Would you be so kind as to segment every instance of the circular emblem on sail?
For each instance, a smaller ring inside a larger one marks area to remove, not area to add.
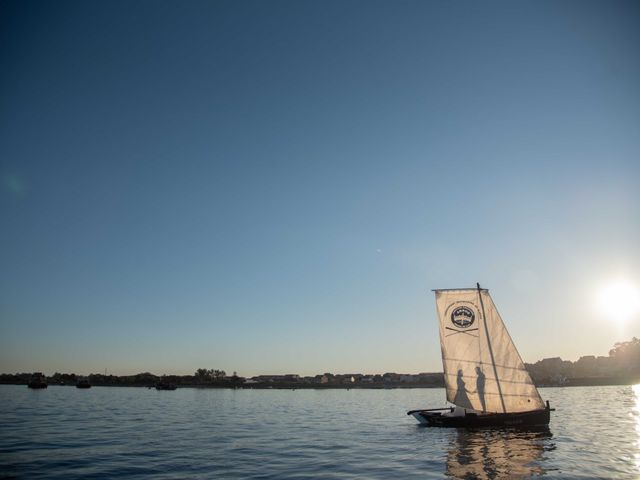
[[[451,320],[454,325],[460,328],[468,328],[474,323],[475,319],[475,315],[471,309],[465,306],[459,306],[452,311],[451,316]]]

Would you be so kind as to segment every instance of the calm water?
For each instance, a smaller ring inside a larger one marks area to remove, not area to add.
[[[0,386],[0,478],[30,478],[221,478],[440,478],[444,477],[491,478],[544,476],[567,478],[640,478],[640,386],[542,389],[542,395],[557,408],[548,432],[480,431],[473,432],[420,427],[404,413],[411,408],[443,405],[443,389],[384,390],[213,390],[181,389],[172,392],[132,388],[95,387],[87,391],[69,387],[51,387],[43,391],[33,391],[24,386]]]

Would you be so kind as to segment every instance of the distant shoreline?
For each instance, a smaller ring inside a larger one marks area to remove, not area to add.
[[[176,384],[177,388],[207,389],[256,390],[353,390],[380,390],[403,389],[421,389],[444,388],[444,384],[419,384],[395,383],[364,385],[360,384],[330,384],[284,383],[269,382],[249,384],[231,384],[227,382],[214,384]],[[601,386],[626,386],[640,383],[640,378],[630,377],[595,377],[589,378],[568,379],[561,383],[538,383],[535,387],[542,388]],[[156,384],[144,383],[122,383],[92,382],[91,386],[110,387],[129,387],[153,389]],[[63,382],[47,381],[49,386],[66,386],[73,387],[77,384],[70,382]],[[0,385],[27,385],[28,381],[0,381]]]
[[[33,377],[49,385],[77,385],[79,381],[94,386],[128,386],[171,389],[183,387],[194,388],[262,389],[384,389],[411,388],[443,388],[445,383],[444,372],[425,372],[414,374],[388,372],[383,374],[354,373],[336,374],[328,372],[311,376],[303,376],[293,373],[274,375],[259,375],[247,378],[240,376],[235,372],[231,375],[220,369],[199,368],[191,375],[157,375],[147,372],[130,375],[112,375],[93,373],[87,376],[57,372],[49,377],[40,372],[26,372],[11,374],[0,374],[0,384],[27,385]],[[533,364],[523,364],[536,387],[553,387],[631,385],[640,383],[640,339],[633,337],[630,341],[616,343],[607,357],[584,356],[575,362],[565,361],[558,357],[546,358]]]

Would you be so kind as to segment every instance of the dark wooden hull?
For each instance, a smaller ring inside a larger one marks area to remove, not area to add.
[[[549,424],[550,420],[550,408],[545,409],[515,413],[502,413],[482,414],[468,413],[463,416],[454,416],[444,415],[440,412],[428,411],[414,411],[408,413],[412,415],[422,424],[431,427],[470,428],[499,427],[523,427],[544,426]]]

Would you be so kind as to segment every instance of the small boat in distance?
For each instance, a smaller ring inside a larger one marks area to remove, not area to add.
[[[159,381],[155,386],[156,390],[176,390],[177,386],[174,384],[162,381]]]
[[[87,379],[80,379],[76,384],[76,388],[83,389],[87,389],[91,388],[91,385]]]
[[[544,426],[549,424],[551,409],[548,402],[544,403],[527,370],[488,292],[477,284],[478,288],[435,290],[446,392],[446,398],[454,407],[424,409],[408,411],[422,424],[432,427],[513,427]]]
[[[44,374],[40,372],[34,372],[28,384],[28,388],[35,389],[46,389],[48,386],[46,382],[46,378]]]

